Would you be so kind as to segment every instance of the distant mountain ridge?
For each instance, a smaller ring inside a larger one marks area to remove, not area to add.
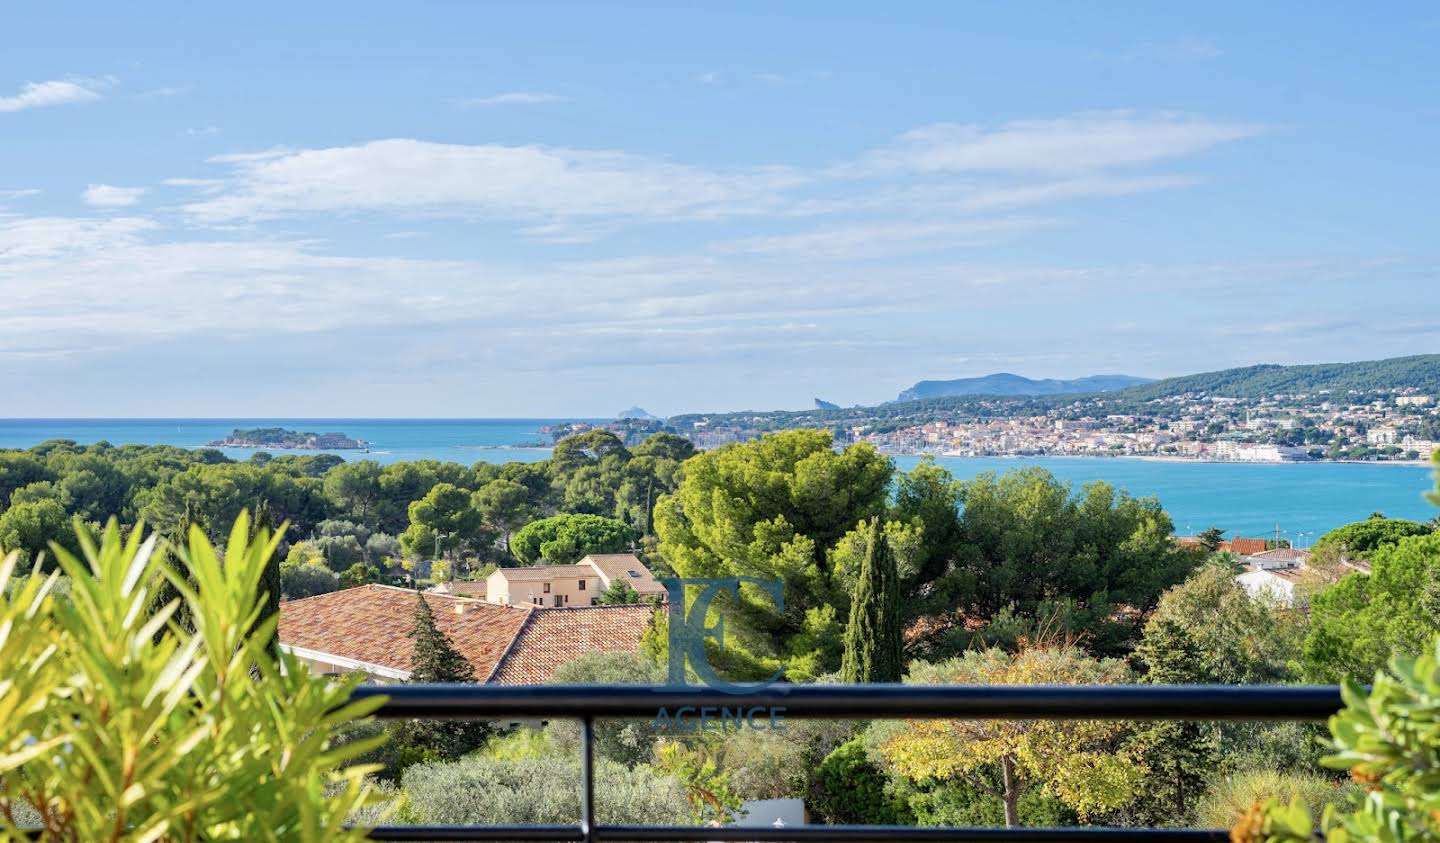
[[[900,393],[896,400],[901,402],[939,397],[969,395],[1008,396],[1033,396],[1108,392],[1150,383],[1153,379],[1124,375],[1096,375],[1067,380],[1057,379],[1033,379],[1010,373],[998,373],[980,377],[921,381]]]

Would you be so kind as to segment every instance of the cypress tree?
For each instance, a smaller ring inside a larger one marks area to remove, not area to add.
[[[281,598],[282,584],[280,566],[281,562],[278,553],[272,553],[266,562],[258,584],[258,591],[265,595],[263,608],[257,619],[257,625],[274,615],[278,615]],[[256,504],[254,517],[251,527],[251,541],[268,540],[274,527],[273,518],[268,500],[261,499]],[[275,641],[275,651],[279,651],[278,634]]]
[[[1195,802],[1213,776],[1219,761],[1219,742],[1215,724],[1192,722],[1157,721],[1140,726],[1129,740],[1129,747],[1144,763],[1148,771],[1141,798],[1132,809],[1146,822],[1186,822]],[[1180,624],[1168,619],[1156,619],[1147,626],[1141,643],[1136,647],[1135,656],[1147,669],[1143,681],[1148,684],[1195,684],[1215,681],[1207,664],[1204,652]]]
[[[397,724],[391,735],[397,751],[396,766],[402,769],[412,763],[434,760],[454,760],[483,746],[492,731],[490,723],[473,721],[416,721]],[[433,613],[422,594],[416,591],[417,602],[411,635],[414,645],[409,682],[415,683],[472,683],[477,682],[473,667],[457,650],[436,624]]]
[[[410,681],[416,683],[472,683],[476,681],[473,667],[453,646],[447,637],[438,629],[431,609],[421,593],[417,591],[417,602],[411,636],[414,643],[414,653],[412,657]]]
[[[868,527],[867,547],[851,596],[850,614],[845,632],[842,665],[842,682],[851,683],[897,682],[903,677],[903,646],[898,567],[879,518],[872,518]]]

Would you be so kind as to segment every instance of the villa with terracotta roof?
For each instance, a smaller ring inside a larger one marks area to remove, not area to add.
[[[592,606],[598,595],[617,580],[624,581],[643,597],[656,596],[663,599],[667,591],[635,554],[620,554],[594,554],[586,556],[573,565],[545,565],[541,566],[498,568],[486,579],[484,599],[493,604],[513,606],[529,605],[556,608]]]
[[[655,612],[648,604],[561,608],[498,605],[470,598],[429,592],[423,594],[439,629],[474,668],[477,678],[485,683],[536,684],[548,681],[558,666],[589,652],[638,652],[641,639]],[[411,632],[414,620],[416,592],[408,589],[373,584],[280,603],[279,639],[282,647],[322,673],[363,673],[378,681],[403,681],[409,678],[413,651]]]

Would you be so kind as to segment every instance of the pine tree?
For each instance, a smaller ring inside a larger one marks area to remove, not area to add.
[[[867,548],[851,596],[850,617],[845,631],[841,681],[849,683],[897,682],[903,677],[903,647],[898,568],[881,520],[872,517],[868,529]]]
[[[636,604],[642,602],[642,596],[624,580],[617,578],[597,596],[595,602],[599,605],[613,605]]]
[[[408,721],[398,725],[391,734],[402,767],[415,762],[433,760],[454,760],[484,745],[492,731],[490,723],[473,721],[430,721]],[[436,624],[434,615],[423,595],[417,591],[417,602],[411,636],[414,643],[410,683],[473,683],[477,681],[473,667],[457,650]]]

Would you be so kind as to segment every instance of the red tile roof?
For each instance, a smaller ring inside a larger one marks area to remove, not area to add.
[[[1228,551],[1238,555],[1248,556],[1260,553],[1266,551],[1266,540],[1262,538],[1236,538],[1229,541]]]
[[[626,605],[539,609],[534,610],[510,649],[505,653],[489,681],[508,685],[542,684],[550,680],[558,667],[585,653],[596,652],[638,653],[642,637],[656,611],[647,605]]]
[[[280,603],[279,639],[285,645],[399,671],[410,671],[413,649],[412,630],[416,603],[414,590],[373,584]],[[488,678],[532,611],[441,594],[423,594],[435,617],[437,627],[472,665],[481,682]]]
[[[588,566],[572,565],[545,565],[541,566],[497,568],[496,572],[510,581],[551,580],[561,577],[587,577],[595,575],[595,571]]]

